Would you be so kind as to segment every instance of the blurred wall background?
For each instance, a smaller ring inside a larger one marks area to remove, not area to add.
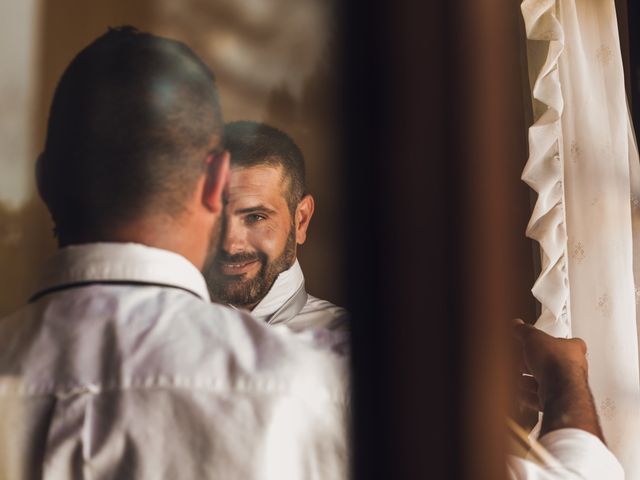
[[[0,82],[0,270],[0,315],[7,314],[25,302],[33,288],[42,263],[55,247],[49,216],[36,191],[33,176],[34,162],[43,144],[48,111],[55,86],[65,68],[77,52],[112,26],[131,24],[143,30],[184,41],[205,60],[217,75],[225,120],[253,119],[267,122],[288,132],[303,150],[307,162],[309,191],[315,195],[317,205],[309,238],[300,255],[310,293],[343,304],[343,286],[339,270],[342,260],[342,245],[337,226],[343,219],[342,164],[338,161],[336,123],[335,17],[330,2],[319,0],[188,0],[177,2],[170,0],[100,0],[89,2],[78,0],[0,2],[0,63],[4,67]]]

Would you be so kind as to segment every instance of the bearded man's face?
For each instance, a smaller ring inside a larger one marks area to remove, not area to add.
[[[251,310],[266,295],[279,274],[292,266],[296,257],[296,225],[287,200],[288,180],[283,174],[281,166],[260,165],[251,167],[237,167],[231,169],[227,200],[219,228],[218,245],[207,261],[204,271],[213,301]]]

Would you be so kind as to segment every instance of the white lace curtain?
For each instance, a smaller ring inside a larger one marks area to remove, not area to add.
[[[542,271],[532,291],[543,307],[537,326],[557,336],[580,336],[588,343],[591,384],[606,438],[610,447],[624,465],[629,480],[640,479],[640,393],[637,302],[640,298],[640,289],[636,288],[634,278],[640,278],[640,167],[627,106],[614,0],[526,0],[521,4],[528,40],[528,58],[535,121],[529,131],[530,155],[522,177],[539,195],[526,233],[541,243]]]

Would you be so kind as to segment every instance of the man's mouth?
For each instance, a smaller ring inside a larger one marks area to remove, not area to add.
[[[260,262],[256,259],[240,262],[235,263],[219,262],[219,268],[221,273],[225,275],[232,276],[244,275],[255,269],[255,267],[259,267]]]

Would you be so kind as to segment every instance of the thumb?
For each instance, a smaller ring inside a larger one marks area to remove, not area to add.
[[[535,330],[534,327],[527,325],[521,318],[517,318],[512,320],[513,329],[513,333],[517,340],[523,342],[526,336],[532,331],[530,330]]]

